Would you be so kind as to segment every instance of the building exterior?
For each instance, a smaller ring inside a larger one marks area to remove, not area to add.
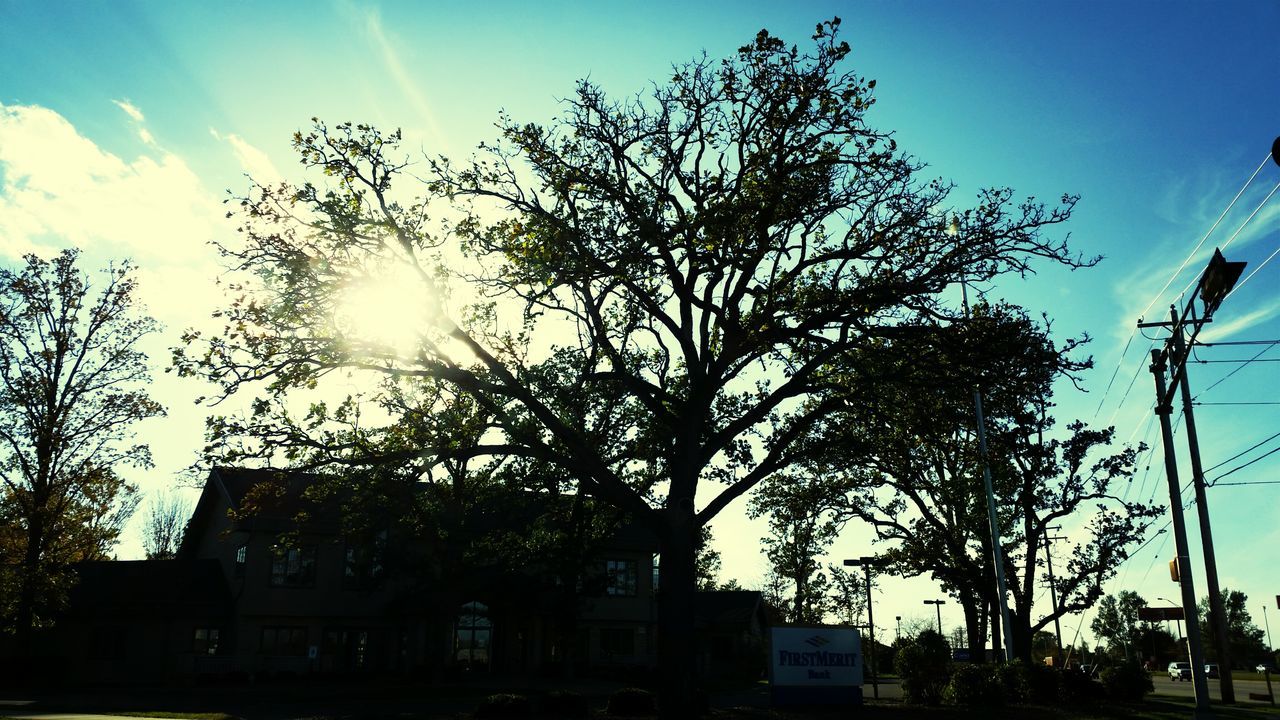
[[[553,578],[480,557],[460,569],[405,572],[404,561],[395,561],[397,544],[409,541],[380,526],[354,533],[344,529],[333,503],[306,505],[315,477],[277,471],[218,468],[210,473],[175,560],[89,563],[79,566],[80,582],[71,594],[69,609],[38,650],[51,670],[79,682],[166,682],[207,678],[262,679],[308,675],[394,674],[442,680],[480,673],[555,674],[572,661],[580,671],[633,677],[656,666],[656,541],[638,526],[622,524],[592,551],[580,587],[570,592]],[[703,665],[711,670],[740,666],[743,655],[758,649],[764,623],[758,592],[710,593],[699,599],[700,629],[706,636]],[[298,508],[309,508],[306,522],[298,522]]]

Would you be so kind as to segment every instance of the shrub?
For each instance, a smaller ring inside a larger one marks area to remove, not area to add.
[[[526,696],[517,694],[494,694],[485,698],[476,709],[474,717],[478,719],[500,718],[524,718],[531,717],[532,711],[529,700]]]
[[[1060,675],[1059,696],[1060,701],[1073,705],[1086,705],[1093,704],[1100,700],[1104,694],[1102,686],[1078,670],[1064,670]]]
[[[1106,668],[1101,673],[1100,679],[1106,694],[1113,699],[1128,702],[1140,702],[1145,694],[1154,690],[1154,686],[1150,674],[1136,663],[1128,662],[1122,664]]]
[[[587,718],[590,714],[589,704],[584,696],[570,691],[552,691],[545,696],[541,704],[541,711],[544,716],[556,718]]]
[[[1025,676],[1027,687],[1027,694],[1023,702],[1046,705],[1056,704],[1061,698],[1061,688],[1063,671],[1058,668],[1042,665],[1024,666],[1026,671]]]
[[[623,688],[614,692],[610,697],[606,711],[609,716],[635,716],[652,715],[656,713],[656,705],[653,694],[649,691],[638,688]]]
[[[1032,693],[1031,689],[1030,666],[1019,662],[995,665],[992,670],[994,680],[999,685],[1005,701],[1011,703],[1025,703],[1031,701]]]
[[[957,667],[943,690],[942,698],[947,704],[968,707],[991,707],[1003,704],[1004,696],[998,675],[999,666],[965,664]]]
[[[947,682],[950,673],[951,659],[950,647],[940,634],[931,630],[925,630],[915,637],[904,641],[895,656],[894,667],[900,677],[904,697],[909,703],[936,704],[941,700],[941,693]]]

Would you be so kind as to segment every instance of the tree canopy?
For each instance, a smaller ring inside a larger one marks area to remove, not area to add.
[[[337,369],[359,369],[405,384],[439,381],[491,412],[492,430],[472,445],[425,449],[438,457],[490,455],[536,457],[654,531],[662,549],[659,633],[667,712],[679,712],[693,698],[692,607],[698,529],[764,479],[805,460],[809,428],[842,406],[828,371],[835,359],[892,334],[907,316],[956,317],[944,291],[962,281],[986,282],[1004,273],[1026,273],[1037,258],[1076,267],[1091,264],[1042,231],[1069,218],[1075,196],[1051,207],[1000,188],[980,192],[975,207],[951,211],[960,232],[951,236],[938,209],[952,206],[949,183],[920,178],[922,166],[867,122],[876,84],[843,68],[851,48],[838,39],[836,20],[819,24],[806,52],[763,31],[731,58],[685,62],[645,94],[615,100],[591,81],[580,81],[560,116],[544,125],[499,117],[499,138],[466,162],[440,158],[412,168],[399,149],[401,135],[358,124],[316,125],[293,139],[308,180],[273,186],[255,185],[235,207],[243,241],[222,249],[241,279],[220,336],[188,335],[192,348],[174,353],[179,371],[210,377],[226,396],[252,385],[276,396],[311,387]],[[366,334],[343,305],[354,287],[393,280],[427,289],[424,302],[386,307],[385,313],[421,311],[409,348]],[[297,420],[264,399],[251,423],[270,428],[263,457],[277,439],[316,435],[322,423]],[[419,195],[402,190],[417,175]],[[449,294],[465,287],[480,299]]]
[[[68,563],[106,558],[137,503],[135,488],[116,472],[120,467],[150,467],[149,448],[131,442],[136,422],[163,414],[163,408],[148,396],[149,366],[137,343],[155,329],[155,322],[138,311],[135,278],[128,262],[107,268],[98,276],[100,283],[77,266],[79,251],[67,250],[48,260],[29,254],[21,267],[0,269],[0,518],[4,519],[3,597],[5,627],[18,634],[21,645],[29,641],[32,629],[50,622],[71,580]]]

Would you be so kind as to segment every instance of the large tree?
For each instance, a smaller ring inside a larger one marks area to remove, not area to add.
[[[1254,624],[1251,614],[1247,610],[1248,596],[1241,591],[1223,588],[1222,592],[1224,609],[1227,619],[1229,651],[1235,665],[1242,667],[1252,667],[1255,662],[1262,661],[1269,663],[1275,661],[1267,647],[1265,631]],[[1209,659],[1217,659],[1216,647],[1210,642],[1210,626],[1207,619],[1209,607],[1208,598],[1204,597],[1198,604],[1201,631]]]
[[[665,713],[682,714],[694,697],[693,602],[699,529],[764,479],[803,460],[809,426],[840,406],[826,371],[834,359],[888,334],[910,313],[949,318],[957,312],[942,294],[961,280],[986,281],[1006,272],[1026,272],[1036,257],[1075,266],[1087,264],[1041,231],[1069,218],[1074,196],[1051,208],[1000,189],[981,192],[975,208],[958,212],[959,236],[948,235],[937,211],[948,204],[949,184],[919,179],[920,165],[867,122],[876,84],[843,69],[850,47],[837,39],[837,21],[820,24],[806,53],[764,32],[724,61],[702,58],[679,66],[647,95],[615,100],[586,80],[564,102],[565,114],[545,126],[499,118],[500,138],[468,162],[432,161],[412,171],[426,180],[421,198],[400,191],[412,176],[397,147],[401,136],[361,125],[316,126],[294,138],[311,181],[255,188],[239,202],[243,242],[224,248],[234,268],[254,275],[227,309],[228,331],[217,336],[189,338],[204,351],[176,354],[177,367],[221,382],[225,395],[258,383],[275,394],[312,386],[334,370],[352,368],[404,378],[438,378],[493,411],[497,429],[465,452],[536,456],[655,532],[661,548],[660,647]],[[388,282],[395,264],[434,293],[409,350],[360,334],[362,328],[342,320],[344,296],[371,276]],[[562,416],[552,398],[581,397],[593,413],[616,413],[603,446],[580,415]],[[451,311],[447,280],[460,280],[484,299],[467,309]],[[557,374],[538,370],[552,346],[566,358]],[[427,218],[445,204],[442,230]]]
[[[132,442],[135,423],[164,413],[145,391],[150,377],[146,357],[139,348],[140,341],[155,330],[155,322],[138,311],[135,279],[128,263],[106,269],[94,278],[77,267],[78,251],[68,249],[48,260],[29,254],[20,267],[0,269],[0,474],[6,541],[5,626],[18,635],[20,647],[28,645],[32,629],[50,622],[71,580],[69,562],[106,558],[137,502],[135,488],[116,472],[120,468],[150,466],[149,448]]]

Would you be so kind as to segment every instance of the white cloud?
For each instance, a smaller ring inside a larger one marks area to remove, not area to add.
[[[145,122],[145,118],[142,112],[135,106],[127,100],[113,100],[112,102],[116,105],[134,120],[139,123]]]
[[[274,165],[266,153],[255,147],[236,134],[221,135],[215,128],[210,128],[210,133],[215,139],[228,143],[231,147],[241,168],[255,181],[262,184],[273,184],[279,182],[283,177]]]
[[[192,272],[207,279],[210,293],[219,267],[209,242],[224,227],[222,207],[182,158],[149,143],[148,152],[127,160],[104,150],[82,135],[60,114],[41,106],[0,106],[0,234],[0,255],[12,260],[29,251],[44,254],[69,245],[81,248],[93,263],[100,264],[111,258],[131,257],[146,273],[164,276]],[[191,286],[158,296],[143,287],[152,312],[170,327],[182,328],[208,307],[199,286]]]

